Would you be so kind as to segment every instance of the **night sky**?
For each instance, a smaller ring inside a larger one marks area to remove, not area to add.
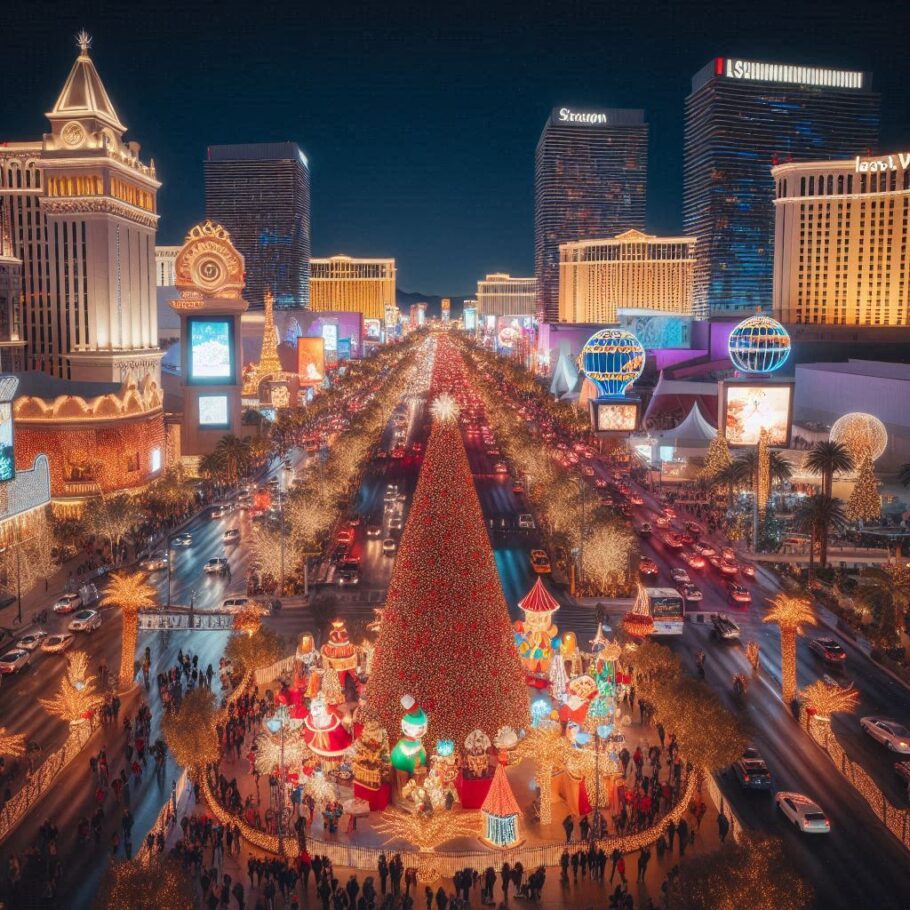
[[[436,3],[292,3],[57,2],[22,0],[6,5],[0,35],[0,139],[35,139],[48,127],[42,114],[51,107],[77,53],[73,36],[83,25],[94,37],[93,58],[131,139],[141,142],[143,159],[154,156],[161,181],[159,243],[176,243],[203,214],[202,162],[207,144],[291,139],[298,142],[311,160],[313,254],[392,255],[398,260],[400,288],[432,294],[471,294],[477,277],[494,270],[533,274],[533,158],[536,141],[552,106],[644,107],[651,126],[648,228],[659,233],[681,229],[682,107],[693,74],[716,55],[871,70],[883,99],[882,150],[910,147],[910,60],[905,45],[910,16],[910,2],[831,2],[665,3],[586,0]]]

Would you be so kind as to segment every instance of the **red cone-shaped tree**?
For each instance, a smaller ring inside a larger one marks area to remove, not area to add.
[[[460,432],[454,402],[436,399],[430,439],[390,584],[366,694],[367,710],[395,737],[401,718],[400,697],[409,693],[429,716],[429,739],[450,739],[460,746],[469,732],[480,727],[492,737],[503,724],[519,729],[529,722],[527,692],[507,609]],[[447,359],[459,354],[446,350]]]

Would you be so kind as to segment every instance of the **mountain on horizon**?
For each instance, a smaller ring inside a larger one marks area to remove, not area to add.
[[[460,318],[464,301],[469,295],[444,295],[424,294],[417,292],[411,292],[396,288],[396,302],[403,316],[408,316],[412,304],[423,302],[427,304],[427,316],[441,317],[441,300],[443,296],[448,296],[451,301],[451,307],[450,314],[452,319]]]

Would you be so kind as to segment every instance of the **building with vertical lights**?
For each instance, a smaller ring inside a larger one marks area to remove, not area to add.
[[[14,255],[9,220],[9,210],[0,208],[0,372],[18,373],[25,369],[25,342],[22,336],[21,325],[22,268],[22,262]]]
[[[770,169],[778,163],[840,159],[868,153],[878,147],[880,96],[872,90],[870,73],[754,62],[728,58],[716,58],[695,75],[685,106],[683,232],[698,239],[694,305],[696,317],[769,309],[771,300],[774,228],[774,188]]]
[[[176,261],[180,246],[155,246],[155,265],[156,287],[173,287],[176,283]]]
[[[775,188],[775,234],[773,284],[773,313],[779,321],[789,324],[868,326],[910,326],[910,265],[907,258],[910,239],[910,152],[872,157],[857,156],[849,160],[790,163],[775,167],[772,172]]]
[[[357,312],[370,319],[385,319],[386,307],[395,305],[396,293],[396,267],[394,259],[362,259],[341,255],[336,255],[328,258],[311,260],[310,285],[310,308],[315,311],[326,312]]]
[[[246,262],[246,295],[252,309],[262,309],[266,288],[272,291],[276,308],[308,308],[310,304],[310,172],[307,158],[295,142],[209,146],[204,164],[205,206],[206,218],[224,226]]]
[[[695,239],[690,237],[662,238],[631,230],[611,238],[560,244],[559,322],[608,324],[616,322],[619,308],[654,311],[691,317]]]
[[[156,194],[159,186],[153,162],[147,165],[139,159],[139,143],[123,141],[125,130],[89,55],[90,37],[79,35],[79,54],[48,117],[51,129],[40,141],[0,143],[0,220],[9,223],[13,256],[21,262],[26,367],[66,379],[119,383],[131,375],[138,383],[147,375],[160,380],[155,284],[154,240],[157,228]]]
[[[494,273],[477,282],[476,298],[479,316],[494,315],[533,315],[537,313],[537,279],[533,277],[514,277],[506,273]]]
[[[535,273],[537,280],[537,315],[542,321],[555,322],[559,317],[559,246],[563,243],[615,235],[629,229],[644,230],[646,211],[648,129],[643,110],[617,110],[579,111],[563,107],[553,109],[538,142],[535,161]]]

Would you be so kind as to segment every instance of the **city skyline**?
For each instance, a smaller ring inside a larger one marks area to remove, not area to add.
[[[400,288],[431,294],[466,295],[487,272],[533,273],[533,151],[542,124],[552,106],[643,108],[651,130],[646,231],[660,235],[681,233],[683,104],[693,75],[717,55],[872,71],[883,109],[881,151],[900,151],[910,138],[910,116],[899,102],[907,65],[899,50],[899,29],[864,19],[847,33],[837,26],[839,3],[817,18],[806,5],[787,5],[787,30],[775,28],[775,7],[724,13],[711,18],[674,10],[655,17],[620,10],[612,12],[608,28],[594,29],[580,17],[582,8],[565,7],[557,19],[533,3],[519,19],[516,8],[500,3],[485,20],[470,6],[456,20],[443,11],[417,20],[393,6],[378,20],[370,12],[309,10],[306,23],[292,10],[280,27],[230,2],[218,24],[181,6],[181,30],[176,40],[167,32],[178,7],[162,6],[121,16],[116,5],[96,10],[63,4],[39,22],[13,23],[0,74],[15,83],[22,103],[9,106],[4,139],[32,138],[64,75],[74,35],[83,25],[96,37],[93,53],[114,102],[162,176],[160,244],[176,243],[204,212],[202,165],[207,145],[237,142],[296,141],[311,160],[313,195],[313,255],[396,256]],[[439,225],[435,231],[414,230],[432,212]]]

